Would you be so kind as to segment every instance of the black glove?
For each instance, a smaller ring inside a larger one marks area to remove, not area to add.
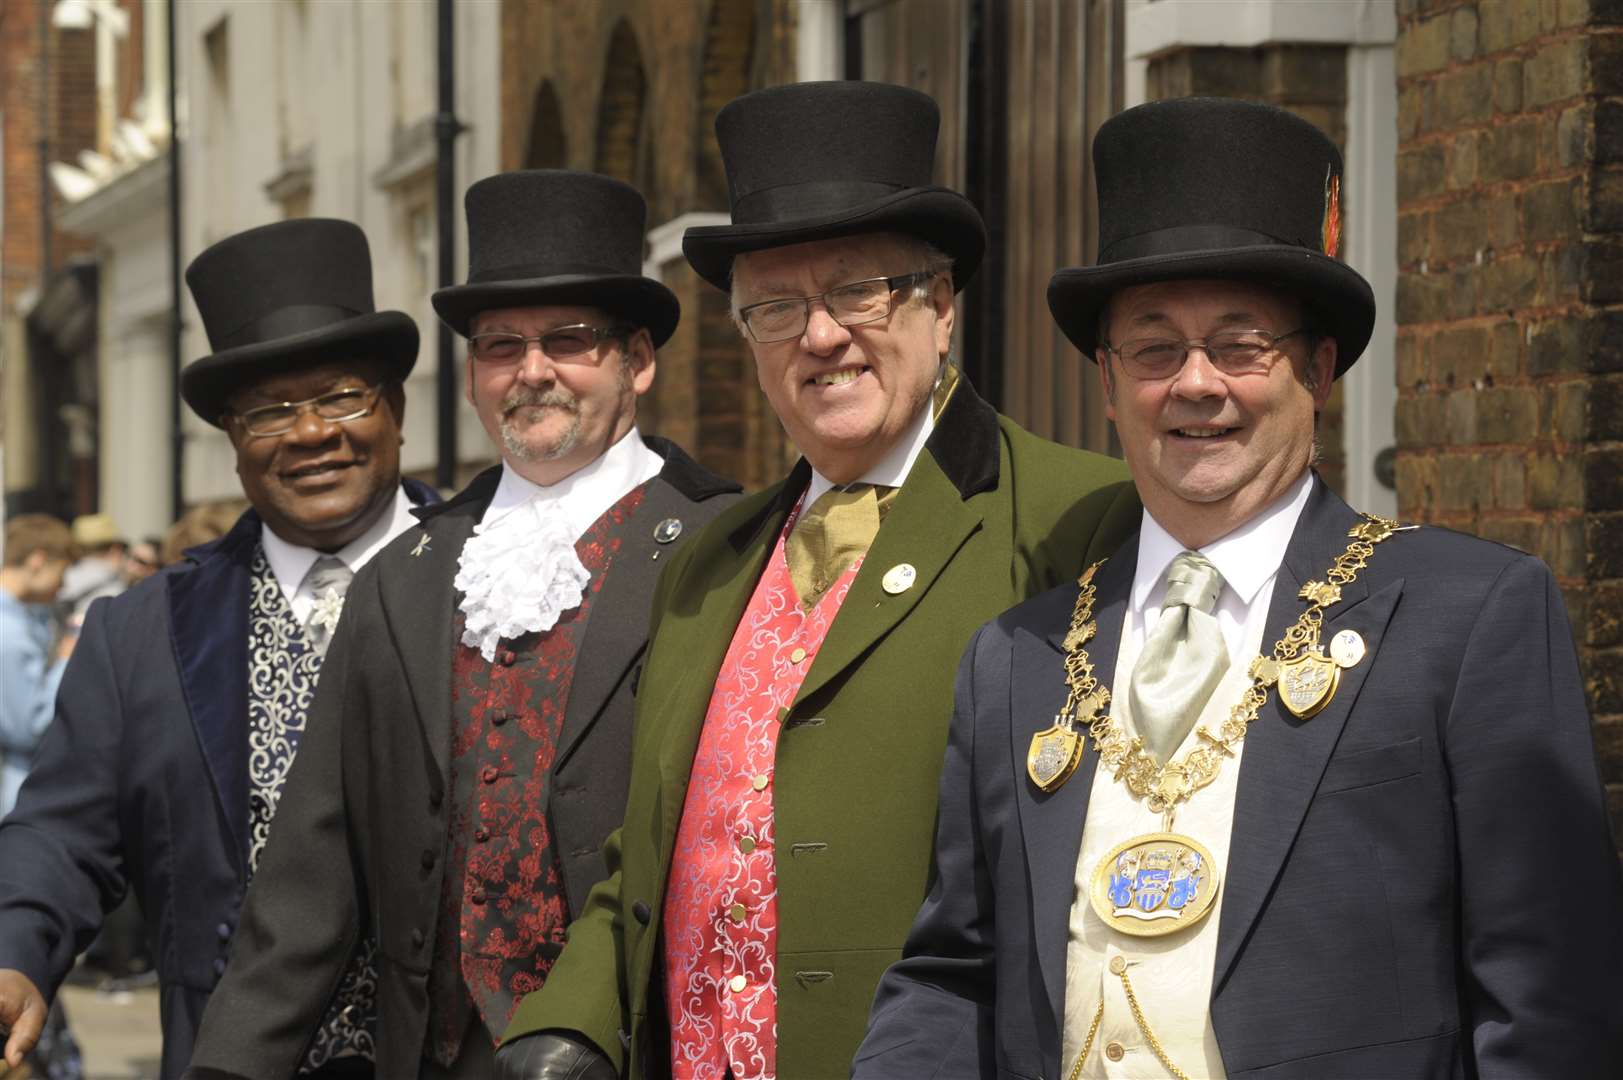
[[[608,1058],[586,1041],[576,1039],[557,1031],[545,1031],[516,1039],[501,1046],[496,1053],[496,1080],[618,1080],[618,1073]]]

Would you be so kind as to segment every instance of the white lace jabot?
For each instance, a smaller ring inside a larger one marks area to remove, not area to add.
[[[461,551],[454,587],[463,594],[461,607],[465,620],[462,643],[478,649],[486,662],[493,662],[498,641],[551,629],[562,615],[580,605],[591,576],[574,551],[576,539],[557,514],[551,512],[543,499],[530,500],[493,521],[479,523]]]
[[[633,489],[659,474],[664,462],[661,456],[648,448],[634,428],[600,457],[555,485],[541,486],[524,479],[504,463],[502,479],[482,519],[462,549],[454,586],[463,596],[460,607],[465,619],[462,643],[478,649],[485,660],[492,663],[499,641],[550,630],[562,615],[580,605],[591,576],[576,554],[575,544],[602,514]]]

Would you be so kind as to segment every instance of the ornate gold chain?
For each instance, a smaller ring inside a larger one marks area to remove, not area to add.
[[[1256,656],[1248,670],[1252,680],[1215,735],[1204,724],[1195,730],[1202,744],[1178,759],[1162,765],[1144,748],[1141,738],[1129,735],[1109,713],[1110,690],[1098,684],[1085,646],[1097,631],[1092,612],[1096,591],[1092,580],[1102,561],[1089,567],[1079,579],[1080,589],[1064,644],[1067,654],[1064,664],[1069,693],[1058,722],[1074,731],[1080,721],[1085,724],[1101,761],[1138,798],[1146,798],[1150,811],[1163,814],[1215,779],[1225,758],[1231,757],[1279,678],[1282,666],[1300,653],[1318,647],[1324,610],[1340,600],[1342,588],[1355,580],[1376,546],[1401,528],[1395,520],[1368,515],[1348,532],[1351,542],[1325,574],[1326,581],[1309,581],[1298,594],[1309,606],[1272,649],[1272,657]]]

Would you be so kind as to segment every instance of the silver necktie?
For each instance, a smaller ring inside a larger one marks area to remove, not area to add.
[[[1222,576],[1204,556],[1186,550],[1174,558],[1166,573],[1166,592],[1159,620],[1149,633],[1132,673],[1129,690],[1133,722],[1150,753],[1165,765],[1187,735],[1229,665],[1228,651],[1217,620],[1211,613],[1224,584]]]
[[[335,556],[323,555],[311,567],[304,579],[315,599],[314,607],[303,623],[308,639],[320,655],[324,658],[340,619],[344,597],[353,577],[353,571]]]

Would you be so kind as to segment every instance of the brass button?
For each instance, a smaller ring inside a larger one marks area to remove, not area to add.
[[[1122,975],[1126,970],[1128,965],[1124,956],[1117,955],[1112,957],[1109,963],[1109,970],[1116,975]]]
[[[756,792],[764,791],[769,782],[769,778],[764,774],[757,774],[751,778],[751,786]]]
[[[1124,1057],[1125,1051],[1124,1047],[1120,1043],[1112,1042],[1105,1047],[1105,1054],[1108,1059],[1114,1062],[1119,1062]]]
[[[757,841],[751,836],[746,835],[739,838],[738,842],[738,846],[741,852],[748,854],[754,851],[757,845]]]
[[[744,905],[740,903],[734,903],[729,910],[729,917],[736,923],[742,923],[747,915],[747,911]]]
[[[730,990],[735,993],[743,992],[747,985],[747,980],[743,974],[732,976],[728,984]]]
[[[807,655],[807,651],[802,647],[796,647],[790,654],[791,663],[798,664],[804,661]]]

